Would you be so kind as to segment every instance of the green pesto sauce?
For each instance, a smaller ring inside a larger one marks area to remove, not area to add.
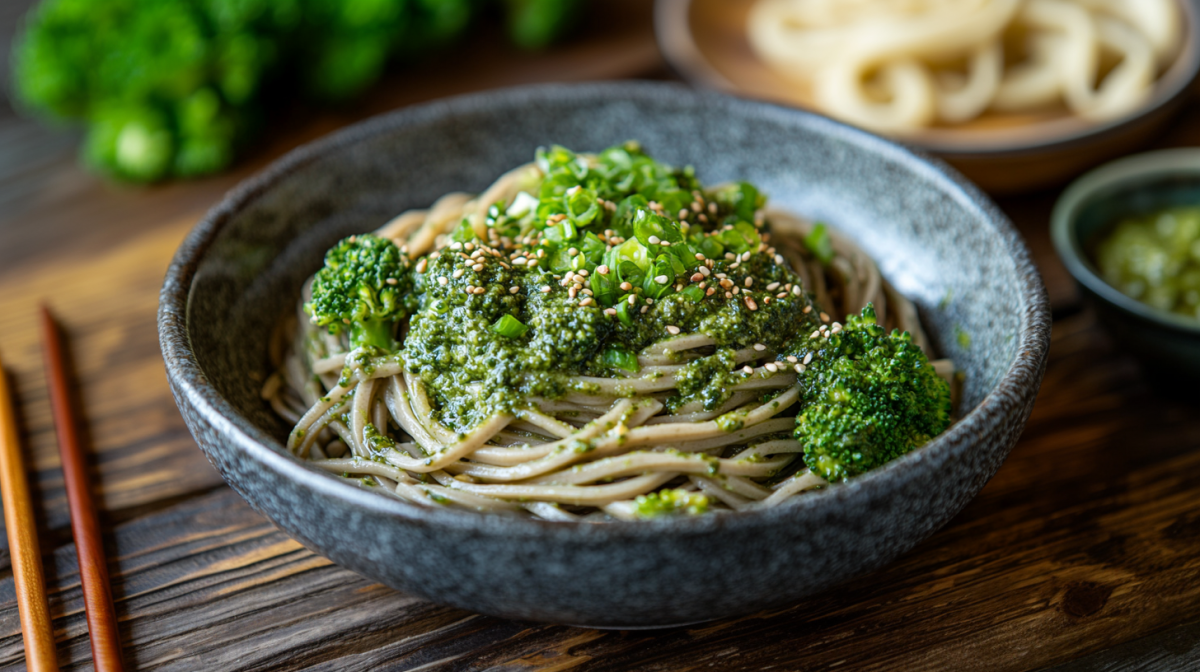
[[[638,496],[635,500],[635,515],[640,518],[653,518],[672,515],[699,515],[708,511],[709,501],[706,495],[675,489],[668,489]]]

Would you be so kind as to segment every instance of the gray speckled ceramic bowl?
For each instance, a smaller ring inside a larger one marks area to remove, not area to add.
[[[291,535],[336,562],[401,590],[450,605],[505,617],[612,627],[654,627],[720,618],[786,604],[892,561],[947,522],[975,495],[1001,464],[1024,426],[1041,382],[1051,325],[1043,285],[1018,234],[989,200],[946,168],[884,140],[811,114],[665,84],[619,83],[524,88],[462,97],[402,110],[352,127],[294,152],[235,190],[198,225],[177,253],[162,289],[159,328],[169,379],[184,417],[199,444],[234,489]],[[324,250],[343,236],[376,228],[399,211],[428,205],[446,191],[482,189],[506,169],[531,159],[537,146],[556,142],[580,150],[598,149],[636,137],[659,159],[694,166],[705,182],[742,178],[760,184],[776,203],[834,224],[857,239],[879,261],[886,276],[917,303],[935,345],[967,373],[959,422],[927,446],[853,482],[798,498],[785,506],[758,512],[604,525],[550,523],[410,505],[338,482],[286,454],[281,443],[288,429],[259,398],[259,383],[268,372],[266,342],[276,320],[294,306],[302,281],[319,267]]]

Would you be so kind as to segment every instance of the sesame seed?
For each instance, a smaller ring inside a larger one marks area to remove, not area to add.
[[[526,265],[528,261],[525,257],[519,257],[512,260],[512,264],[518,266]]]
[[[482,271],[484,268],[483,264],[475,264],[472,268],[473,271],[477,273]]]
[[[395,285],[399,282],[394,278],[387,278],[385,282],[390,285]]]
[[[631,283],[627,282],[622,282],[618,287],[623,291],[630,291],[633,287]]]
[[[515,286],[510,287],[509,290],[510,294],[515,294],[519,292],[521,287],[513,285]]]
[[[539,290],[543,293],[548,293],[551,291],[551,287],[547,286],[544,286]]]
[[[824,322],[829,322],[830,320],[830,316],[826,313],[821,311],[820,315],[820,319]]]
[[[681,331],[679,327],[671,325],[667,325],[666,329],[670,334],[674,335],[678,335]]]
[[[669,280],[666,275],[659,275],[654,278],[655,282],[659,284],[667,284]]]
[[[439,276],[438,281],[440,285],[444,286],[448,284],[449,280],[444,276]]]
[[[616,309],[612,308],[605,308],[604,313],[610,316],[613,316],[617,314],[617,313]]]
[[[765,351],[767,348],[766,344],[758,343],[753,346],[754,350],[758,351],[759,352]]]
[[[812,362],[813,354],[814,353],[810,352],[804,357],[802,364],[807,365]]]
[[[581,300],[579,304],[581,307],[590,305],[593,303],[593,299],[589,297],[587,297],[582,300]]]
[[[597,267],[596,271],[601,275],[608,275],[610,268],[606,265],[602,265]]]
[[[775,291],[780,286],[780,282],[772,282],[766,286],[766,290],[769,291]]]
[[[690,278],[690,282],[699,282],[703,281],[704,277],[701,273],[698,272],[693,274]]]
[[[745,300],[746,304],[751,311],[756,311],[759,307],[752,297],[746,295]]]

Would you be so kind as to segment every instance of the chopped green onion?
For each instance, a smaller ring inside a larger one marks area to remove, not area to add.
[[[636,373],[639,369],[639,365],[637,355],[624,348],[617,346],[613,346],[606,349],[603,354],[603,362],[606,366],[623,370],[633,373]]]
[[[814,229],[803,239],[806,248],[816,256],[818,260],[825,264],[832,262],[834,256],[834,252],[831,239],[828,233],[826,225],[822,223],[818,223]]]
[[[492,331],[502,336],[510,338],[520,338],[529,328],[519,320],[508,314],[505,314],[491,326]]]
[[[472,241],[476,239],[476,234],[470,222],[467,218],[463,218],[455,229],[451,235],[451,239],[456,242],[464,243]]]
[[[680,295],[688,297],[695,303],[701,302],[705,295],[704,290],[695,285],[691,285],[680,292]]]

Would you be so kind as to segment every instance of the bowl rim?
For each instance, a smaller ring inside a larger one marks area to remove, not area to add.
[[[1102,165],[1083,175],[1070,184],[1056,202],[1051,215],[1051,236],[1058,255],[1076,281],[1106,302],[1147,321],[1175,330],[1200,337],[1200,319],[1191,318],[1151,306],[1125,294],[1104,280],[1084,249],[1083,242],[1079,238],[1076,225],[1079,211],[1091,196],[1101,191],[1118,187],[1127,182],[1192,174],[1200,180],[1200,147],[1165,149],[1131,155]]]
[[[1185,35],[1174,61],[1158,78],[1151,94],[1142,105],[1120,117],[1096,124],[1087,124],[1058,135],[1004,135],[991,139],[972,138],[960,139],[924,134],[886,136],[894,141],[951,159],[1016,157],[1082,147],[1095,142],[1098,137],[1119,133],[1147,117],[1171,107],[1189,94],[1200,72],[1200,5],[1193,0],[1178,0],[1184,19]],[[695,0],[655,0],[654,21],[656,40],[669,67],[687,81],[733,95],[751,95],[720,73],[701,53],[690,28],[690,10]],[[770,102],[818,114],[822,113],[811,108],[777,101]]]
[[[819,507],[897,488],[927,469],[935,469],[971,450],[982,433],[992,431],[1013,413],[1028,412],[1040,386],[1050,342],[1050,309],[1044,284],[1021,237],[999,208],[962,176],[938,160],[866,132],[807,111],[690,88],[676,83],[626,81],[573,84],[540,84],[473,93],[416,105],[367,119],[296,148],[232,189],[191,231],[173,257],[161,291],[158,315],[159,337],[168,376],[180,406],[188,405],[228,442],[258,463],[325,497],[412,525],[558,539],[646,540],[665,534],[701,535],[732,526],[771,526]],[[778,506],[754,511],[602,524],[548,521],[439,507],[425,507],[366,491],[335,479],[287,453],[276,439],[241,415],[209,382],[192,349],[187,321],[195,271],[226,224],[280,181],[331,153],[377,136],[421,125],[450,115],[533,104],[622,100],[652,103],[665,98],[724,113],[737,112],[749,117],[805,125],[811,130],[893,159],[926,178],[947,196],[991,226],[1013,264],[1021,302],[1020,327],[1012,363],[976,407],[930,443],[862,476]]]

